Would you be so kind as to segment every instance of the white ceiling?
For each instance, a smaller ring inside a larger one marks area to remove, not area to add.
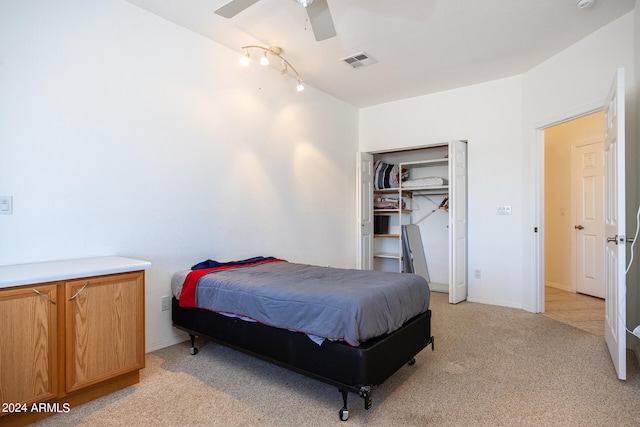
[[[278,46],[283,49],[282,55],[296,68],[306,83],[356,107],[364,107],[520,74],[558,53],[634,8],[636,0],[596,0],[594,5],[586,9],[578,9],[574,0],[328,0],[337,33],[337,37],[317,42],[308,23],[305,9],[293,0],[262,0],[231,19],[220,17],[213,12],[229,0],[126,0],[131,3],[237,51],[239,58],[242,53],[240,47],[247,45]],[[374,64],[356,69],[348,66],[339,59],[364,51],[376,60]]]

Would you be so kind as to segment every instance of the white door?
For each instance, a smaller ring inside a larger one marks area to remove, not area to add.
[[[603,152],[603,141],[600,142],[576,147],[575,154],[576,188],[576,218],[574,227],[575,231],[576,253],[576,292],[605,299],[604,270],[604,244],[605,238],[603,188],[604,175]]]
[[[450,199],[449,208],[449,223],[450,227],[449,234],[450,259],[449,264],[449,302],[453,304],[466,300],[468,288],[467,279],[467,205],[466,201],[467,183],[467,143],[462,141],[452,141],[449,147],[449,158],[451,162],[449,170]]]
[[[625,264],[626,260],[625,213],[625,100],[624,69],[618,69],[613,85],[606,100],[605,107],[605,229],[606,236],[605,251],[605,274],[606,292],[605,315],[605,338],[619,379],[626,380],[626,287]]]
[[[357,180],[357,210],[358,212],[357,223],[358,232],[357,263],[357,269],[369,270],[373,270],[373,235],[374,231],[373,220],[373,155],[366,153],[357,153],[357,170],[356,174]]]

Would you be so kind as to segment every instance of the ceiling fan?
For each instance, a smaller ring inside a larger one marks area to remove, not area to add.
[[[292,0],[305,7],[316,40],[321,41],[336,36],[336,33],[331,15],[328,7],[327,0]],[[232,0],[215,11],[216,14],[226,18],[231,18],[237,14],[248,8],[260,0]]]

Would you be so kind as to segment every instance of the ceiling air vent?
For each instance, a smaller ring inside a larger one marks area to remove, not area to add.
[[[364,52],[359,53],[340,59],[345,63],[355,69],[375,63],[374,59]]]

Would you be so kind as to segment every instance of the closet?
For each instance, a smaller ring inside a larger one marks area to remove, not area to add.
[[[358,268],[398,272],[411,272],[424,276],[433,292],[449,292],[449,303],[455,303],[465,300],[467,296],[467,141],[450,141],[450,142],[400,150],[358,154]]]

